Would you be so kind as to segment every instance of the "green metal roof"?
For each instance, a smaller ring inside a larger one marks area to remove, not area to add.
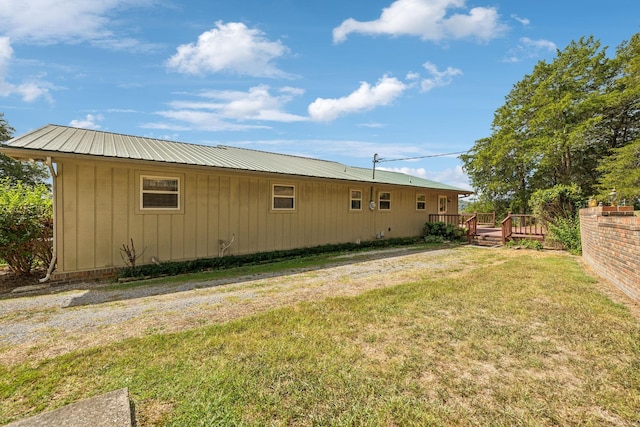
[[[47,125],[41,128],[10,140],[0,148],[11,155],[19,155],[28,158],[38,158],[63,154],[150,161],[182,165],[192,165],[241,170],[361,182],[410,186],[454,191],[460,193],[470,193],[470,191],[414,176],[377,169],[373,180],[371,169],[347,166],[336,162],[227,146],[206,146],[98,131],[55,125]]]

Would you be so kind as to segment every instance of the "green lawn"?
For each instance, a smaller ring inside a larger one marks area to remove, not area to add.
[[[356,297],[331,299],[284,308],[221,325],[209,326],[186,332],[132,339],[39,362],[0,368],[0,424],[114,389],[128,387],[137,412],[139,425],[250,425],[465,426],[562,425],[625,426],[640,425],[640,321],[625,307],[602,294],[574,257],[536,252],[497,250],[494,256],[505,260],[492,266],[369,292]]]

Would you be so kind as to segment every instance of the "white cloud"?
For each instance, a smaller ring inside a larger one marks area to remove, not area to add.
[[[41,97],[50,102],[53,102],[49,92],[50,85],[46,82],[28,81],[18,84],[13,84],[7,81],[6,78],[9,66],[13,58],[13,50],[9,37],[0,37],[0,96],[7,97],[16,94],[22,97],[23,101],[28,102],[34,101]]]
[[[162,111],[157,114],[172,120],[184,123],[177,125],[179,131],[186,125],[189,129],[194,128],[213,131],[224,130],[241,130],[255,128],[268,128],[268,126],[246,124],[247,121],[294,122],[307,121],[307,117],[291,114],[284,111],[284,107],[297,96],[305,92],[300,88],[284,87],[277,90],[277,94],[273,95],[269,86],[265,85],[260,85],[251,88],[247,91],[207,91],[201,92],[196,100],[176,100],[169,103],[171,110]],[[165,123],[161,126],[174,126]],[[153,124],[147,124],[146,127],[153,127]]]
[[[358,127],[370,128],[374,129],[377,128],[381,128],[386,127],[386,125],[381,123],[371,122],[369,123],[364,123],[358,124]]]
[[[535,49],[544,50],[551,52],[556,52],[557,46],[553,42],[546,40],[542,39],[538,40],[534,40],[524,37],[519,40],[524,46]]]
[[[298,88],[286,87],[280,89],[279,94],[275,96],[271,95],[269,86],[265,85],[261,85],[250,88],[248,92],[236,91],[212,91],[204,92],[202,96],[219,102],[213,104],[209,104],[208,108],[217,110],[222,117],[230,119],[243,120],[260,120],[284,122],[291,122],[308,120],[307,118],[287,113],[281,110],[288,103],[296,96],[303,94],[304,90]]]
[[[0,76],[4,76],[11,60],[13,56],[13,49],[11,46],[11,40],[7,37],[0,37]]]
[[[407,35],[420,37],[424,40],[438,41],[449,38],[458,39],[470,37],[485,41],[498,37],[506,30],[506,26],[500,22],[497,10],[491,7],[476,7],[469,10],[468,14],[450,14],[450,9],[461,9],[465,7],[465,0],[396,0],[388,7],[383,9],[379,19],[372,21],[363,22],[350,18],[345,21],[333,30],[333,39],[334,43],[344,42],[350,33],[362,33],[371,35],[382,34],[394,36]]]
[[[526,26],[530,24],[530,20],[526,18],[521,18],[515,14],[512,14],[511,17],[515,20],[522,24],[522,25]]]
[[[443,71],[439,71],[435,65],[429,62],[425,62],[423,66],[431,76],[421,81],[421,91],[426,92],[436,87],[448,86],[452,81],[452,77],[463,74],[461,70],[453,67],[448,67]]]
[[[194,130],[217,131],[237,131],[251,129],[268,129],[268,126],[260,126],[234,123],[223,120],[218,114],[205,111],[181,110],[168,110],[155,113],[165,118],[171,120],[171,122],[155,123],[148,123],[141,126],[144,128],[170,130]]]
[[[408,88],[406,84],[395,78],[389,77],[385,75],[373,86],[366,82],[362,82],[360,87],[355,91],[344,97],[333,99],[318,98],[308,106],[308,111],[311,119],[318,121],[331,121],[345,114],[370,110],[376,107],[390,104]]]
[[[429,171],[424,168],[416,168],[402,167],[390,168],[382,166],[378,169],[402,173],[427,179],[454,186],[463,189],[472,189],[469,178],[464,172],[461,166],[458,165],[453,168],[449,168],[438,171]]]
[[[196,43],[183,44],[177,48],[177,53],[167,61],[167,67],[184,74],[197,75],[220,72],[227,72],[259,77],[287,77],[285,73],[272,64],[273,60],[288,53],[289,49],[279,41],[270,41],[265,38],[265,34],[257,29],[250,29],[243,23],[224,23],[218,20],[216,27],[200,35]]]
[[[510,49],[504,62],[513,62],[511,63],[519,62],[525,59],[536,58],[548,53],[555,53],[557,49],[556,44],[550,41],[542,39],[538,40],[534,40],[526,37],[524,37],[519,40],[519,44],[514,48]]]
[[[100,41],[109,40],[114,44],[126,43],[128,48],[138,44],[135,40],[125,38],[123,42],[119,42],[112,32],[113,22],[108,15],[116,10],[120,11],[126,7],[147,6],[152,4],[155,0],[19,0],[7,0],[0,2],[0,32],[8,35],[17,41],[30,43],[49,44],[60,42],[66,42],[75,43],[88,40]],[[114,47],[107,43],[105,47]]]
[[[69,124],[69,126],[74,127],[88,129],[97,130],[102,127],[96,122],[104,120],[104,116],[100,115],[87,114],[84,119],[76,120],[72,120]]]

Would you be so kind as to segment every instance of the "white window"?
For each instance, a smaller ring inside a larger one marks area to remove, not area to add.
[[[350,210],[362,210],[362,194],[363,194],[361,190],[350,190]]]
[[[272,210],[295,210],[295,185],[286,185],[274,184],[272,188]]]
[[[438,198],[438,213],[442,213],[443,214],[447,213],[447,205],[448,203],[447,196],[440,195]]]
[[[416,210],[426,210],[426,195],[424,194],[417,194],[416,197]]]
[[[380,192],[379,195],[379,201],[378,206],[379,210],[390,210],[391,208],[391,193],[389,192]]]
[[[180,179],[176,177],[168,177],[150,176],[140,175],[140,210],[180,210]]]

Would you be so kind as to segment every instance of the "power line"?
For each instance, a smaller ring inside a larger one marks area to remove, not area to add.
[[[420,156],[414,157],[399,158],[391,159],[385,159],[377,157],[377,153],[374,157],[374,163],[387,162],[397,161],[414,160],[427,158],[440,157],[462,154],[467,153],[469,150],[465,151],[455,152],[429,155]]]
[[[390,159],[384,159],[379,157],[377,153],[373,156],[373,179],[375,179],[376,165],[377,163],[384,162],[400,161],[409,160],[414,160],[427,158],[440,157],[467,153],[469,150],[457,152],[436,154],[413,157],[402,158]]]

